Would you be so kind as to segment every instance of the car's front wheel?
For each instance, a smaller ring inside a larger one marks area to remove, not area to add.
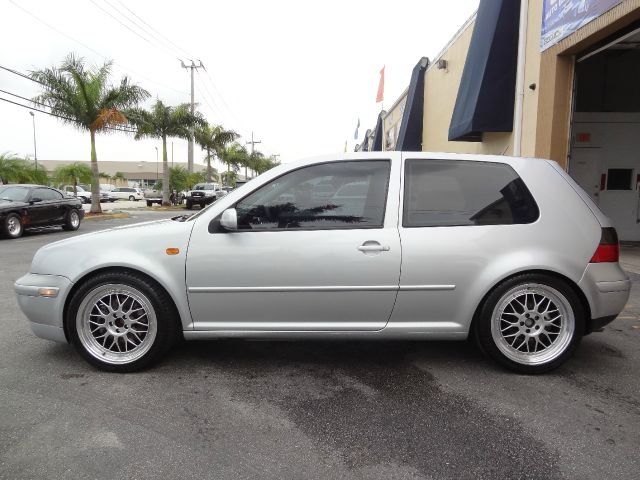
[[[177,326],[175,308],[167,296],[155,282],[139,274],[127,272],[107,272],[88,279],[74,294],[69,305],[66,321],[71,340],[78,351],[88,362],[103,370],[114,372],[129,372],[142,369],[159,360],[169,349],[179,334]]]
[[[134,196],[132,195],[130,196],[129,197],[129,201],[134,201],[136,200]]]
[[[5,235],[10,238],[18,238],[22,235],[24,230],[21,219],[19,215],[14,213],[11,213],[6,216],[2,225],[2,230]]]
[[[548,275],[538,274],[525,274],[511,278],[494,289],[485,300],[476,324],[476,338],[482,350],[494,359],[508,368],[521,373],[535,374],[549,371],[561,365],[574,353],[584,333],[585,321],[585,313],[582,304],[574,291],[565,281]]]

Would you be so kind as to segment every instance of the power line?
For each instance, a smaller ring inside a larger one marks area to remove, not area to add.
[[[150,45],[158,50],[158,46],[153,43],[148,39],[124,23],[119,19],[111,13],[102,7],[94,0],[89,1],[97,8],[109,16],[118,23]],[[159,49],[162,53],[167,54],[166,52]],[[173,53],[168,55],[173,58]]]
[[[43,20],[28,10],[14,2],[14,0],[9,0],[10,3],[45,26],[59,34],[82,46],[83,47],[101,57],[108,62],[112,60],[110,59],[96,50],[79,40],[71,36]],[[177,89],[168,85],[158,82],[123,64],[122,63],[113,61],[114,65],[118,65],[126,72],[131,72],[152,83],[184,95],[188,95],[188,93]]]
[[[169,45],[173,45],[178,52],[180,51],[187,57],[191,58],[194,57],[185,50],[179,46],[166,36],[160,31],[155,28],[138,15],[128,7],[121,0],[117,0],[120,5],[121,5],[128,11],[137,18],[148,27],[155,32],[161,37],[166,40],[165,44]]]
[[[19,76],[31,81],[42,84],[43,83],[39,81],[34,79],[27,75],[13,69],[0,65],[0,69],[2,69]]]
[[[203,91],[207,93],[215,106],[215,108],[212,107],[209,103],[205,95],[202,95],[203,98],[212,111],[217,114],[220,115],[220,109],[217,103],[209,91],[204,82],[203,78],[197,69],[196,72],[200,81],[200,85],[203,87]]]
[[[0,97],[0,101],[2,101],[16,105],[29,110],[35,111],[68,121],[73,122],[75,121],[72,118],[63,116],[44,110],[27,105],[22,104],[5,98]],[[136,133],[136,130],[129,129],[122,127],[104,127],[104,129],[118,131],[128,133]],[[24,99],[28,101],[32,101],[18,95],[0,90],[4,93]],[[33,102],[38,104],[43,105],[42,103],[38,102]]]
[[[205,66],[204,70],[209,82],[216,93],[221,100],[226,109],[230,116],[234,119],[238,126],[240,130],[243,130],[245,134],[249,131],[244,124],[234,112],[230,108],[225,100],[223,95],[220,92],[213,81],[213,80]]]

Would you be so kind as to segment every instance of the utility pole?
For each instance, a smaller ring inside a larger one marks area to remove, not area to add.
[[[33,131],[34,151],[35,169],[36,173],[38,169],[37,156],[36,137],[35,116],[35,115],[33,111],[29,112],[32,118],[33,127]]]
[[[251,144],[251,157],[253,157],[254,152],[254,148],[255,144],[258,144],[262,142],[260,141],[255,141],[253,131],[251,133],[251,140],[250,142],[246,142],[246,144]],[[247,167],[245,164],[245,180],[248,180],[247,175]]]
[[[181,60],[180,60],[182,68],[189,69],[191,70],[191,113],[194,114],[195,113],[194,90],[194,71],[200,68],[204,68],[204,66],[200,60],[197,66],[193,60],[191,60],[191,65],[187,65]],[[190,137],[188,141],[188,170],[191,174],[193,172],[194,164],[194,129],[192,126]]]

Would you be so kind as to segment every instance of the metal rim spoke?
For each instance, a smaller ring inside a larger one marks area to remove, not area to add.
[[[501,352],[514,361],[525,364],[543,363],[554,359],[565,350],[573,335],[574,319],[571,305],[562,293],[547,285],[539,284],[527,284],[515,287],[503,295],[494,310],[491,326],[492,337]]]
[[[157,320],[151,303],[143,293],[130,286],[117,284],[110,284],[96,288],[85,297],[78,311],[76,319],[80,341],[90,354],[107,363],[120,364],[132,362],[144,355],[151,347],[155,339],[157,328]]]

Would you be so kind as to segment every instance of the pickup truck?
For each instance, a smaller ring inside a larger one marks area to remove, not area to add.
[[[201,209],[212,203],[223,196],[227,194],[227,192],[221,188],[220,184],[214,183],[199,183],[194,186],[192,190],[188,191],[186,197],[186,209],[192,209],[194,205],[199,205]]]
[[[155,203],[162,206],[162,193],[161,191],[146,189],[143,193],[144,200],[145,200],[148,207],[150,207]]]

